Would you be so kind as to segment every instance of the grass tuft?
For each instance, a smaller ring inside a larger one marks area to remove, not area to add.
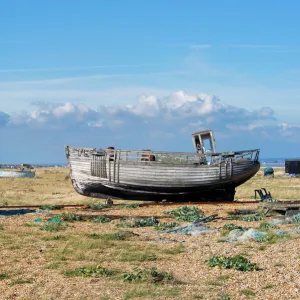
[[[11,286],[10,287],[15,285],[24,284],[32,284],[33,282],[33,280],[25,280],[19,279],[14,281],[13,281],[7,285]]]
[[[240,291],[241,296],[242,295],[249,296],[255,296],[255,292],[251,289],[244,289]]]
[[[154,226],[154,229],[158,231],[164,230],[178,226],[179,224],[175,222],[165,222]]]
[[[80,267],[73,270],[68,270],[64,271],[64,275],[67,277],[98,277],[102,276],[107,277],[113,275],[114,272],[113,271],[106,268],[102,267],[99,265],[91,265],[93,266]]]
[[[94,218],[91,220],[95,223],[107,223],[111,222],[112,219],[104,216],[99,216]]]
[[[139,208],[140,206],[140,204],[120,204],[115,207],[120,208],[126,208],[124,209],[133,208]]]
[[[4,280],[9,278],[8,274],[4,273],[0,273],[0,280]]]
[[[153,283],[169,283],[174,282],[174,277],[170,274],[166,272],[163,272],[159,271],[155,268],[148,268],[142,269],[137,267],[132,270],[135,272],[129,273],[125,273],[123,274],[121,279],[123,282],[140,283],[144,282]]]
[[[53,232],[65,230],[68,226],[67,224],[63,222],[64,223],[47,223],[43,225],[40,229],[46,231]]]
[[[129,231],[120,231],[116,233],[104,234],[97,234],[95,233],[86,235],[90,238],[94,239],[109,240],[125,240],[130,238],[131,237],[135,236],[135,234]]]
[[[155,226],[159,224],[159,220],[158,220],[154,217],[149,217],[151,218],[147,218],[135,220],[124,220],[119,223],[120,224],[115,225],[120,228],[129,228],[140,227],[144,227]]]

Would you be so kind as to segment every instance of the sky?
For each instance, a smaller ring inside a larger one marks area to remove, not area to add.
[[[299,105],[300,97],[300,65],[299,16],[300,2],[295,0],[283,1],[188,0],[116,1],[64,1],[4,0],[0,4],[0,163],[52,163],[65,161],[64,145],[99,148],[114,146],[119,149],[146,149],[172,151],[192,151],[191,132],[208,129],[214,130],[218,151],[243,150],[261,148],[261,157],[299,157],[300,135]]]

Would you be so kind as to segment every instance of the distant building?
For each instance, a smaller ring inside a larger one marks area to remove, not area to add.
[[[285,173],[294,174],[300,174],[300,159],[289,159],[285,160]]]

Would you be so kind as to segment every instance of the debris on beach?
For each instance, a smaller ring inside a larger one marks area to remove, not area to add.
[[[194,223],[186,225],[179,226],[172,228],[160,231],[159,233],[169,233],[178,234],[193,235],[210,234],[218,232],[218,230],[212,229],[211,229],[202,222],[196,222],[198,223]]]
[[[271,225],[288,224],[300,223],[300,213],[296,214],[295,214],[291,216],[283,217],[285,218],[275,219],[269,222]]]
[[[260,232],[253,228],[249,228],[251,229],[235,229],[229,232],[229,233],[227,236],[226,241],[230,242],[237,241],[244,242],[252,240],[257,241],[263,241],[265,238],[267,234],[268,233],[262,232]]]
[[[0,210],[0,218],[2,218],[14,216],[19,216],[29,214],[46,214],[50,212],[46,211],[36,210],[26,209],[12,209],[8,210]]]

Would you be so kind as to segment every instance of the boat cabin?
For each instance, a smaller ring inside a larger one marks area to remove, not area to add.
[[[33,168],[32,165],[28,164],[20,164],[19,169],[23,172],[31,172]]]
[[[212,130],[208,130],[204,131],[201,131],[193,133],[192,136],[194,147],[196,152],[198,153],[207,154],[205,153],[215,154],[216,152],[215,140],[213,134]]]

